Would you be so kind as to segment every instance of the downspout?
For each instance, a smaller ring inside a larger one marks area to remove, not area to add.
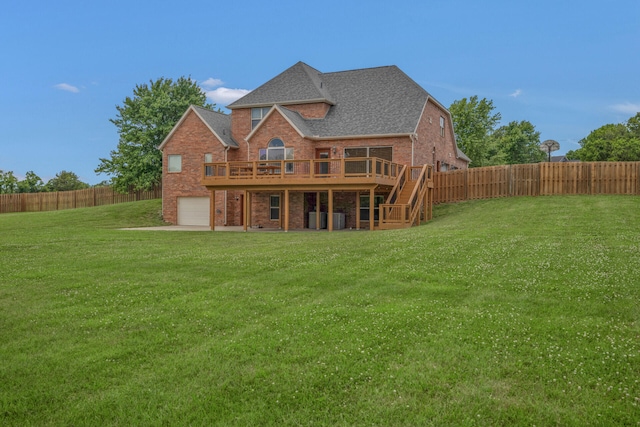
[[[411,145],[411,166],[415,166],[415,161],[414,156],[415,150],[414,146],[417,140],[417,133],[412,133],[411,135],[410,133]]]
[[[228,221],[227,220],[227,200],[228,190],[225,190],[224,195],[224,225],[226,226]],[[228,161],[228,152],[230,148],[230,146],[226,146],[225,148],[224,155],[224,162],[227,163]]]

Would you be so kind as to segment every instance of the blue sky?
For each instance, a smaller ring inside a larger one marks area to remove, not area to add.
[[[640,110],[640,0],[591,1],[539,0],[534,2],[450,0],[380,1],[325,0],[317,3],[286,0],[273,1],[144,1],[9,0],[0,13],[0,167],[21,177],[31,169],[46,182],[62,170],[74,171],[85,182],[95,184],[109,177],[93,173],[101,157],[107,157],[118,144],[117,129],[109,120],[136,85],[163,77],[191,76],[208,92],[211,101],[222,107],[299,61],[326,72],[395,64],[447,107],[455,100],[475,95],[492,100],[504,123],[528,119],[541,133],[541,140],[553,139],[561,143],[560,153],[579,148],[578,141],[600,126],[625,121]]]

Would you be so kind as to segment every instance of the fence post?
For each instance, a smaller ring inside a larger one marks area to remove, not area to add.
[[[468,200],[468,168],[464,170],[463,193],[464,199],[465,201]]]

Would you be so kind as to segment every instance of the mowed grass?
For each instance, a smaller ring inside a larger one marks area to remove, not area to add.
[[[210,233],[200,232],[125,231],[118,228],[160,224],[160,200],[68,211],[0,215],[0,425],[72,425],[76,426],[139,425],[469,425],[639,425],[640,409],[640,197],[574,196],[500,199],[436,206],[434,220],[413,229],[369,232]]]

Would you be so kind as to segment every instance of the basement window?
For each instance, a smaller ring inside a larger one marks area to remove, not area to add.
[[[370,221],[370,195],[360,195],[360,217],[361,221]],[[385,198],[381,195],[374,195],[374,220],[379,220],[379,205],[384,204]]]
[[[280,218],[280,195],[271,195],[270,198],[270,220],[279,220]]]

